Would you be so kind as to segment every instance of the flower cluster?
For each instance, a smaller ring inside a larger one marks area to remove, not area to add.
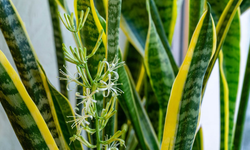
[[[94,148],[101,149],[102,146],[109,149],[117,149],[116,147],[119,145],[124,145],[124,141],[119,138],[125,131],[118,131],[112,136],[108,139],[99,139],[100,137],[99,132],[103,130],[111,117],[116,113],[115,106],[116,101],[118,96],[124,92],[117,87],[122,84],[117,82],[119,78],[119,74],[117,72],[118,68],[124,65],[124,62],[120,60],[117,54],[114,58],[113,61],[109,63],[105,58],[99,62],[96,75],[94,79],[89,72],[88,63],[88,59],[94,56],[99,47],[102,42],[102,35],[104,31],[102,30],[99,34],[96,44],[91,53],[87,55],[87,51],[85,47],[82,46],[79,36],[79,32],[83,27],[84,23],[86,20],[89,10],[88,8],[86,13],[81,12],[78,26],[74,23],[73,14],[70,15],[64,14],[65,22],[62,20],[67,29],[75,35],[78,47],[74,48],[70,47],[68,49],[64,43],[63,46],[63,50],[67,61],[72,63],[76,65],[77,71],[76,75],[67,74],[60,70],[61,74],[65,77],[59,78],[62,80],[67,80],[70,82],[75,82],[78,86],[82,86],[83,90],[82,94],[76,91],[75,98],[81,101],[76,104],[76,106],[83,105],[83,109],[80,110],[77,108],[78,113],[75,113],[75,116],[67,116],[74,119],[67,122],[72,123],[71,128],[77,128],[77,132],[70,140],[72,142],[76,140],[80,141],[83,144],[90,148]],[[96,134],[96,138],[97,143],[93,144],[82,137],[81,134],[84,129],[89,135]],[[97,102],[102,100],[96,98],[96,95],[101,95],[109,101],[104,102],[104,108],[98,113],[97,106]],[[92,128],[90,120],[94,120],[95,124],[95,128]]]

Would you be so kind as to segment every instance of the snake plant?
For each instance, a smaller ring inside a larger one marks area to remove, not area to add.
[[[53,28],[57,65],[62,69],[57,71],[60,81],[60,91],[57,91],[48,79],[44,70],[40,63],[21,19],[11,0],[0,0],[0,27],[13,58],[18,72],[13,69],[4,53],[0,50],[0,101],[23,149],[53,149],[82,150],[85,146],[89,149],[122,150],[126,149],[131,150],[138,149],[149,150],[187,150],[203,150],[203,130],[200,124],[201,109],[203,98],[209,78],[217,60],[219,61],[220,113],[220,150],[240,149],[247,105],[249,96],[249,59],[247,63],[242,91],[238,91],[240,60],[240,15],[250,7],[249,0],[194,0],[184,1],[188,6],[189,13],[185,15],[189,21],[188,28],[188,38],[183,40],[188,44],[187,54],[179,67],[173,56],[171,45],[175,42],[174,33],[177,17],[182,11],[183,0],[74,0],[74,13],[70,13],[66,1],[62,0],[48,0]],[[69,46],[63,43],[60,20],[72,34],[76,43],[76,47]],[[69,82],[74,82],[78,85],[74,100],[69,99],[67,90]],[[119,32],[120,26],[127,38],[125,49],[119,48]],[[75,65],[77,71],[74,75],[67,71],[66,61]],[[239,112],[236,111],[236,102],[237,94],[241,94]],[[58,7],[62,8],[64,15],[58,13]],[[72,106],[69,102],[76,101],[76,105]]]

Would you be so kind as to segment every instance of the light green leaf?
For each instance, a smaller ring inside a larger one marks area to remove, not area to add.
[[[65,73],[66,71],[66,69],[62,66],[66,66],[65,64],[64,54],[62,49],[62,45],[63,41],[62,36],[60,25],[60,22],[58,14],[58,7],[56,2],[54,1],[56,0],[48,0],[49,4],[51,19],[53,28],[54,38],[54,43],[56,52],[57,66],[57,67],[62,69]],[[67,84],[67,81],[65,80],[60,80],[60,91],[64,96],[68,97],[68,93],[66,88]],[[61,77],[63,75],[58,72],[59,73],[58,76]]]
[[[8,61],[4,54],[0,50],[0,101],[3,106],[13,128],[23,148],[29,150],[39,150],[43,149],[45,150],[54,149],[58,149],[56,144],[43,118],[35,104],[30,97],[27,92],[18,75]],[[54,128],[52,134],[56,134],[55,129]]]
[[[63,146],[60,140],[60,136],[57,132],[54,118],[52,116],[51,108],[45,90],[44,86],[42,82],[41,75],[36,62],[37,58],[34,51],[29,39],[25,28],[11,0],[0,0],[0,27],[9,48],[17,68],[22,81],[25,87],[31,98],[35,103],[48,126],[59,148]]]
[[[201,102],[202,96],[202,86],[205,74],[212,55],[216,47],[216,42],[215,27],[212,18],[210,14],[210,8],[211,7],[207,6],[206,10],[203,14],[196,28],[190,43],[187,54],[176,78],[173,85],[169,102],[167,112],[163,137],[162,145],[161,150],[180,149],[191,149],[193,144],[199,123],[200,109]]]

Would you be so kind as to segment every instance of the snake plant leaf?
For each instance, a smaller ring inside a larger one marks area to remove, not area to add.
[[[125,115],[130,119],[135,131],[139,144],[143,150],[146,149],[152,149],[156,150],[159,149],[159,144],[156,137],[154,130],[144,109],[141,103],[141,100],[136,90],[134,83],[132,82],[132,78],[128,70],[125,65],[125,67],[118,68],[118,72],[120,75],[119,81],[123,83],[123,86],[119,87],[124,91],[124,94],[119,98],[119,102],[123,108],[123,109],[127,110],[124,112],[129,112]]]
[[[188,37],[188,41],[189,43],[191,39],[194,31],[201,16],[202,16],[204,9],[206,5],[205,0],[190,0],[189,3],[189,30]]]
[[[196,135],[192,150],[203,150],[204,149],[203,146],[203,131],[202,127],[200,127]]]
[[[146,113],[143,110],[142,105],[139,104],[141,100],[135,99],[140,97],[138,95],[135,97],[134,94],[136,92],[135,87],[133,92],[132,86],[130,82],[133,79],[128,75],[127,71],[129,71],[124,67],[126,66],[123,66],[119,68],[118,69],[119,78],[118,83],[123,83],[123,85],[119,87],[119,88],[125,93],[118,97],[118,98],[121,105],[128,118],[129,118],[134,128],[137,137],[141,147],[143,150],[152,149],[159,149],[159,143],[158,143],[154,132],[152,128]],[[99,31],[103,30],[103,27],[96,13],[94,13],[94,20]],[[118,55],[119,61],[123,60],[122,57],[122,53],[120,49],[119,48]],[[105,34],[103,34],[103,40],[105,44],[107,40],[107,39]],[[92,0],[91,5],[92,8],[94,5]],[[143,127],[146,130],[142,130],[142,125]],[[139,101],[135,103],[135,100]]]
[[[52,116],[51,110],[44,86],[42,80],[40,72],[38,66],[36,62],[37,58],[29,39],[25,28],[20,17],[13,4],[11,0],[0,0],[0,27],[9,48],[17,68],[22,81],[25,87],[31,98],[35,103],[49,128],[55,141],[56,141],[59,148],[63,145],[60,140],[60,136],[57,132],[54,119]]]
[[[8,61],[4,54],[0,50],[0,101],[4,108],[6,113],[17,136],[23,148],[29,150],[38,150],[42,149],[45,150],[54,149],[58,149],[56,144],[43,118],[35,104],[30,97],[27,92],[18,75]]]
[[[242,145],[242,141],[244,128],[246,115],[248,105],[249,101],[250,85],[250,77],[249,79],[250,73],[250,45],[249,48],[247,60],[247,64],[246,64],[244,77],[242,89],[241,94],[239,107],[237,115],[237,118],[234,136],[233,141],[233,145],[232,149],[241,149]]]
[[[99,14],[104,18],[106,17],[106,12],[104,2],[106,0],[96,0],[94,1],[97,11],[98,9]]]
[[[231,25],[231,23],[237,11],[240,4],[241,4],[242,0],[229,0],[227,4],[220,17],[216,26],[217,42],[217,47],[214,55],[209,64],[203,83],[203,92],[201,93],[204,93],[205,88],[210,75],[216,60],[222,47],[229,29]],[[211,5],[213,5],[210,0]],[[215,19],[216,21],[216,18]]]
[[[94,4],[92,8],[91,5],[92,0],[76,0],[75,3],[76,20],[78,23],[78,17],[80,16],[80,12],[83,11],[85,12],[89,7],[90,9],[90,10],[84,26],[80,32],[80,35],[83,46],[86,47],[88,55],[90,53],[91,53],[96,44],[97,40],[99,36],[99,32],[95,23],[93,13],[96,13],[96,8],[95,10]],[[100,60],[104,59],[106,55],[106,50],[105,46],[107,46],[107,44],[102,42],[94,56],[88,59],[88,63],[90,74],[92,75],[96,74],[97,68],[99,61]]]
[[[174,82],[172,89],[167,111],[164,130],[163,139],[161,148],[162,150],[173,149],[191,149],[193,144],[199,123],[199,118],[200,108],[202,96],[202,86],[206,70],[216,47],[216,36],[214,23],[210,13],[210,9],[209,5],[208,5],[199,22],[196,28],[192,38],[185,58],[182,64],[178,74]]]
[[[149,119],[143,106],[142,105],[141,100],[138,93],[137,92],[135,86],[133,82],[130,74],[128,72],[129,75],[130,81],[130,82],[132,86],[133,94],[135,98],[135,102],[138,112],[137,110],[140,120],[141,124],[140,124],[145,137],[147,142],[150,141],[152,145],[150,147],[149,145],[149,149],[159,149],[159,144],[157,143],[157,139],[153,128]],[[149,132],[144,132],[147,130],[149,130]],[[127,73],[128,71],[127,69]]]
[[[248,0],[243,0],[241,6],[240,4],[240,9],[242,14],[248,9],[250,8],[250,1]]]
[[[229,93],[228,84],[226,80],[225,74],[223,70],[223,52],[221,51],[219,55],[219,59],[220,77],[220,95],[221,103],[220,101],[221,117],[221,134],[220,149],[230,149],[229,140],[230,137],[229,132]]]
[[[66,69],[62,66],[65,66],[66,63],[64,58],[64,54],[62,48],[63,39],[62,38],[62,34],[60,26],[60,22],[58,14],[58,8],[57,4],[55,0],[48,0],[49,4],[50,11],[52,24],[53,27],[54,41],[56,53],[57,65],[57,67],[62,69],[65,73],[66,71]],[[60,80],[60,91],[64,96],[68,97],[68,93],[66,88],[67,84],[67,81],[65,80]],[[62,77],[62,74],[59,73],[58,76],[61,77]]]
[[[158,134],[160,138],[161,136],[162,138],[165,117],[169,98],[173,82],[174,82],[175,76],[173,68],[171,67],[171,63],[169,58],[167,54],[164,49],[164,47],[160,40],[159,36],[157,33],[155,25],[151,17],[151,12],[149,8],[151,6],[147,5],[148,7],[149,22],[149,26],[145,49],[144,62],[150,81],[152,87],[156,97],[159,103],[160,110],[159,115],[159,129]],[[161,142],[161,138],[159,139]],[[149,4],[149,0],[148,3],[146,4]]]
[[[106,60],[107,58],[108,62],[112,62],[117,55],[118,55],[119,39],[119,30],[120,24],[121,6],[121,0],[108,0],[107,17],[107,24],[106,29],[107,39]],[[104,135],[113,135],[115,131],[114,132],[115,126],[115,116],[114,116],[110,118],[104,130]],[[104,103],[108,102],[111,99],[107,98],[104,98],[105,102]]]
[[[163,138],[161,137],[163,136],[159,137],[160,134],[158,133],[160,129],[159,128],[159,114],[160,110],[159,103],[156,97],[151,85],[148,77],[147,77],[144,82],[145,86],[144,88],[145,92],[146,101],[145,106],[146,111],[151,122],[155,132],[156,133],[158,137],[158,141],[161,141],[159,140]]]
[[[56,124],[60,134],[62,135],[61,138],[65,143],[67,143],[64,149],[80,150],[83,149],[83,148],[80,142],[79,141],[75,141],[70,144],[70,137],[71,137],[76,134],[77,130],[76,128],[71,128],[72,123],[68,123],[68,122],[72,122],[72,120],[75,120],[75,116],[70,103],[68,99],[61,94],[61,93],[56,90],[54,86],[50,83],[47,77],[43,68],[39,62],[38,61],[39,67],[40,71],[41,69],[41,74],[44,86],[47,94],[50,101],[51,108],[53,108],[52,111],[54,118],[56,118]]]
[[[143,58],[142,57],[139,53],[131,43],[127,41],[125,48],[124,56],[124,60],[126,63],[126,65],[129,69],[131,73],[134,83],[135,83],[137,92],[139,92],[143,90],[143,88],[142,90],[145,74],[145,70],[143,62]]]
[[[161,20],[163,24],[164,30],[170,44],[171,46],[174,31],[177,17],[177,0],[154,0],[156,6],[160,16]]]
[[[220,65],[220,72],[223,72],[225,75],[225,79],[227,83],[229,92],[228,94],[228,98],[225,99],[223,95],[225,94],[223,89],[227,86],[222,82],[222,78],[220,78],[221,92],[221,146],[222,150],[224,146],[225,139],[227,139],[229,149],[231,149],[232,145],[232,141],[235,122],[234,120],[236,103],[238,90],[239,75],[240,61],[240,24],[239,13],[236,13],[236,14],[233,20],[222,48],[223,56],[222,60],[222,65]],[[226,117],[228,117],[229,121],[228,125],[224,124],[228,121],[226,121]],[[226,110],[226,106],[225,106],[228,102],[228,110]],[[226,130],[228,133],[228,135],[226,135]]]
[[[225,149],[225,143],[227,143],[228,149],[231,149],[232,145],[233,132],[234,128],[234,124],[235,108],[238,90],[239,75],[240,61],[240,14],[239,10],[238,10],[232,20],[228,33],[225,38],[225,40],[222,46],[222,50],[223,54],[221,54],[223,60],[219,61],[223,63],[220,65],[220,71],[221,77],[224,73],[227,85],[223,82],[224,78],[220,78],[220,89],[221,95],[220,93],[221,104],[220,108],[221,114],[221,140],[220,145],[221,143],[221,149]],[[221,16],[221,15],[229,0],[220,1],[220,4],[216,1],[210,0],[211,4],[214,13],[213,15],[216,23]],[[228,95],[224,94],[225,88],[228,88]]]
[[[131,0],[125,0],[127,1],[123,1],[122,8],[121,27],[128,39],[144,58],[144,53],[147,35],[148,27],[149,26],[148,21],[149,20],[147,11],[145,5],[146,7],[146,1],[144,0],[139,0],[135,1]],[[152,15],[152,17],[154,22],[161,41],[163,45],[165,50],[167,53],[171,63],[171,65],[175,73],[175,76],[178,72],[178,68],[171,52],[170,46],[166,36],[165,33],[157,8],[153,0],[150,0],[150,7]]]

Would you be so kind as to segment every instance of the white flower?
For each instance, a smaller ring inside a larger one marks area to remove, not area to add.
[[[115,77],[115,79],[116,81],[119,77],[118,73],[115,71],[116,69],[124,65],[126,63],[123,61],[119,63],[118,64],[119,60],[119,59],[117,55],[116,55],[111,64],[110,64],[106,61],[102,61],[105,62],[108,68],[107,70],[109,73],[113,73]]]
[[[77,106],[81,104],[85,104],[84,111],[85,109],[85,113],[92,114],[90,110],[90,107],[94,104],[92,103],[96,103],[97,101],[93,99],[93,95],[98,92],[98,90],[94,91],[95,92],[90,93],[90,89],[88,88],[86,88],[85,96],[81,95],[77,92],[76,93],[76,97],[82,99],[82,100],[81,102],[77,104]]]
[[[99,91],[103,91],[103,95],[104,97],[108,97],[108,96],[110,93],[110,91],[116,93],[114,94],[118,95],[122,93],[124,92],[120,89],[115,86],[118,85],[122,85],[118,83],[117,84],[113,82],[112,83],[111,74],[108,74],[109,79],[107,84],[106,82],[105,82],[101,80],[100,83],[102,84],[98,89]],[[107,91],[107,95],[106,93],[105,91]]]
[[[69,90],[69,85],[71,82],[75,82],[77,84],[81,86],[86,86],[84,84],[78,81],[79,77],[74,77],[77,76],[78,73],[73,74],[75,75],[70,74],[70,72],[66,69],[65,65],[64,67],[67,71],[69,74],[67,74],[60,69],[59,70],[60,73],[64,76],[66,77],[59,77],[59,80],[67,80],[68,81],[67,86],[67,90]]]
[[[90,124],[86,119],[87,117],[88,119],[88,117],[92,119],[93,117],[90,115],[83,115],[83,116],[79,114],[75,113],[76,116],[66,116],[69,118],[70,117],[74,118],[74,120],[68,121],[67,122],[67,123],[72,122],[74,123],[71,125],[71,128],[75,128],[74,127],[82,125],[82,123],[89,125]]]

